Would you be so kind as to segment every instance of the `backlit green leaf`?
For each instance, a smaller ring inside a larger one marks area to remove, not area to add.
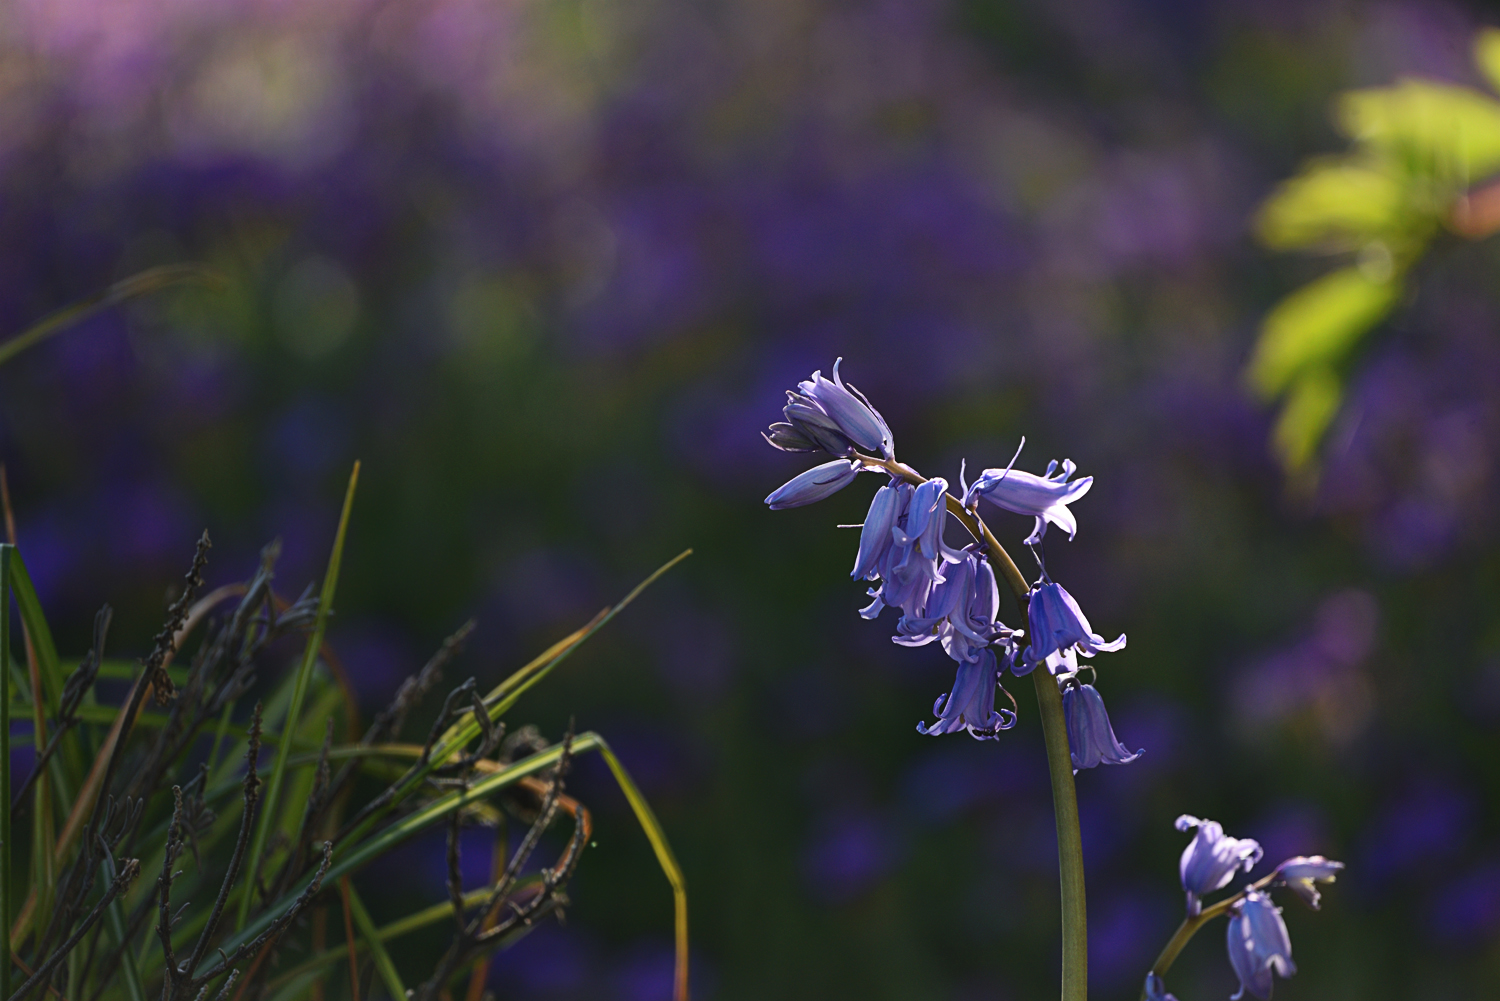
[[[1383,282],[1371,281],[1355,266],[1332,272],[1291,293],[1273,308],[1265,320],[1250,363],[1249,375],[1253,387],[1266,398],[1280,394],[1306,368],[1332,366],[1344,358],[1357,341],[1392,309],[1402,288],[1398,279]]]

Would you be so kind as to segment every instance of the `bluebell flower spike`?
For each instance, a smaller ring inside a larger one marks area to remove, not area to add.
[[[1321,894],[1315,884],[1334,882],[1339,871],[1345,868],[1344,863],[1318,856],[1297,856],[1282,862],[1276,869],[1277,878],[1295,892],[1314,910],[1320,909]]]
[[[1202,897],[1226,886],[1240,869],[1248,873],[1262,858],[1263,851],[1258,842],[1252,839],[1239,839],[1227,836],[1218,822],[1184,814],[1175,820],[1176,829],[1183,832],[1196,827],[1196,835],[1181,855],[1179,868],[1181,881],[1186,897],[1188,916],[1195,916],[1201,912]]]
[[[764,501],[773,511],[803,506],[823,500],[852,483],[862,468],[859,462],[842,459],[837,459],[808,470],[789,481],[767,497]]]
[[[1069,674],[1077,671],[1077,656],[1093,657],[1097,652],[1117,652],[1127,644],[1124,633],[1112,641],[1107,641],[1093,630],[1075,599],[1057,583],[1045,583],[1032,590],[1028,604],[1030,645],[1023,651],[1015,673],[1019,675],[1030,673],[1038,664],[1045,663],[1054,676]]]
[[[1132,753],[1117,739],[1110,722],[1101,696],[1093,685],[1070,683],[1063,692],[1064,712],[1074,773],[1103,764],[1128,764],[1144,754],[1144,748]]]
[[[1076,536],[1077,526],[1076,519],[1068,505],[1084,496],[1091,487],[1094,478],[1086,477],[1068,482],[1077,468],[1071,460],[1064,460],[1060,470],[1054,459],[1043,476],[1008,467],[1004,469],[986,469],[965,491],[963,507],[973,511],[980,497],[1012,513],[1034,516],[1035,522],[1033,530],[1026,540],[1027,545],[1041,541],[1050,523],[1068,534],[1070,540]]]
[[[1248,991],[1262,1001],[1270,1001],[1274,973],[1285,979],[1297,972],[1291,957],[1289,936],[1279,908],[1267,897],[1251,890],[1243,900],[1234,906],[1227,933],[1227,944],[1230,962],[1240,982],[1240,990],[1231,996],[1231,1001],[1237,1001]]]
[[[933,712],[940,718],[931,726],[918,722],[918,733],[934,736],[966,730],[977,739],[993,739],[1016,724],[1016,714],[1008,710],[995,710],[995,694],[999,688],[999,674],[996,659],[992,651],[985,649],[974,662],[960,661],[952,690],[935,701]]]

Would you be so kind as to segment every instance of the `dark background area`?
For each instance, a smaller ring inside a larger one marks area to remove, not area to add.
[[[940,650],[895,648],[847,573],[872,477],[816,508],[770,513],[760,499],[807,464],[760,441],[790,385],[835,359],[892,423],[901,458],[932,476],[1005,463],[1024,433],[1023,469],[1070,456],[1094,482],[1074,542],[1048,535],[1049,571],[1079,598],[1099,631],[1131,642],[1098,665],[1118,734],[1142,760],[1078,776],[1089,878],[1093,996],[1128,999],[1180,916],[1178,813],[1211,817],[1280,858],[1319,852],[1349,863],[1318,915],[1285,901],[1299,972],[1278,998],[1480,998],[1500,988],[1500,552],[1500,338],[1495,245],[1438,242],[1409,300],[1357,358],[1315,496],[1291,496],[1266,446],[1271,417],[1243,389],[1242,365],[1266,306],[1327,263],[1265,254],[1248,236],[1254,207],[1306,157],[1343,148],[1326,111],[1336,92],[1412,73],[1475,84],[1468,45],[1489,12],[1443,3],[1034,2],[322,1],[119,0],[109,4],[14,3],[0,14],[0,335],[147,265],[201,259],[230,277],[223,293],[170,292],[90,320],[0,370],[0,436],[24,553],[66,655],[82,653],[95,607],[116,605],[115,654],[144,654],[202,528],[214,537],[210,585],[248,577],[263,542],[282,538],[281,588],[296,593],[322,572],[351,462],[364,461],[331,639],[371,711],[471,614],[480,626],[453,678],[493,684],[687,545],[695,554],[516,709],[554,738],[574,719],[610,739],[656,808],[688,873],[699,998],[1042,998],[1056,990],[1056,864],[1049,791],[1030,683],[1013,684],[1023,721],[996,743],[915,733],[953,676]],[[502,998],[667,998],[672,905],[647,843],[599,762],[581,762],[572,788],[599,817],[565,928],[544,928],[495,963]],[[440,842],[419,842],[361,878],[379,917],[443,899]],[[1229,996],[1235,986],[1217,924],[1188,947],[1170,981],[1182,1001]],[[1002,541],[1019,543],[1030,522],[997,514]]]

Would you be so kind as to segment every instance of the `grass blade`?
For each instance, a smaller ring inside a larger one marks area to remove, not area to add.
[[[605,760],[622,792],[626,797],[655,853],[659,864],[671,887],[674,898],[674,909],[676,954],[673,995],[674,1001],[689,1001],[688,959],[688,927],[687,894],[683,874],[661,826],[648,803],[621,762],[602,738],[596,738],[597,748]]]
[[[347,888],[353,918],[375,961],[376,968],[395,1001],[405,1001],[407,994],[406,989],[392,960],[381,939],[380,933],[347,876],[341,880],[341,885]]]
[[[11,923],[11,900],[14,894],[11,861],[12,836],[11,825],[11,794],[10,717],[11,685],[8,667],[10,659],[11,575],[14,546],[0,543],[0,939],[5,940],[0,946],[0,996],[9,997],[11,992],[11,973],[12,961],[10,929]]]
[[[476,781],[465,791],[455,791],[427,804],[381,831],[369,840],[351,847],[331,865],[324,877],[325,885],[355,870],[448,816],[452,812],[522,779],[554,766],[563,756],[563,744],[557,744]],[[256,936],[272,923],[276,914],[294,901],[311,881],[312,874],[305,876],[279,900],[269,907],[221,946],[227,953]],[[597,748],[600,740],[597,734],[586,732],[573,739],[571,754],[578,755]]]
[[[179,284],[194,283],[213,286],[223,284],[223,277],[203,264],[186,263],[155,267],[130,276],[80,301],[48,315],[21,333],[0,345],[0,365],[50,336],[82,321],[103,310],[133,298]]]
[[[361,465],[356,460],[348,483],[345,499],[323,583],[313,631],[308,639],[302,661],[299,667],[283,732],[290,737],[295,731],[310,680],[326,628],[327,618],[335,593],[347,528]],[[244,885],[251,887],[255,885],[271,826],[275,823],[277,802],[293,742],[287,738],[279,747],[263,804],[260,818],[248,857]],[[244,928],[254,894],[248,892],[241,895],[237,917],[237,927]]]

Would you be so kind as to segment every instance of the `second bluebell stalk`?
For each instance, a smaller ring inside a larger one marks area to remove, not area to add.
[[[884,419],[864,395],[841,379],[839,358],[829,379],[816,372],[788,393],[783,422],[772,424],[764,436],[773,447],[795,453],[824,452],[834,458],[793,478],[765,499],[772,510],[797,507],[823,500],[852,483],[860,472],[885,472],[889,479],[876,491],[862,526],[852,577],[869,582],[870,603],[859,614],[873,621],[888,607],[899,611],[893,641],[908,647],[938,643],[957,667],[953,686],[934,703],[936,723],[918,722],[918,732],[932,736],[963,731],[978,739],[992,739],[1016,724],[1016,709],[996,706],[1005,671],[1021,678],[1044,664],[1061,689],[1074,770],[1133,761],[1142,753],[1129,751],[1116,739],[1097,687],[1078,681],[1078,658],[1123,649],[1125,636],[1108,641],[1093,630],[1074,597],[1044,576],[1026,595],[1031,643],[1022,651],[1017,641],[1027,635],[1000,622],[997,580],[977,510],[980,498],[1035,520],[1026,544],[1038,544],[1050,523],[1074,536],[1078,526],[1069,505],[1089,492],[1093,477],[1073,478],[1075,464],[1052,462],[1042,477],[1009,467],[984,470],[971,486],[960,482],[962,501],[948,495],[949,482],[941,477],[926,479],[896,460],[893,435]],[[954,508],[975,539],[961,550],[948,545],[943,531]]]

